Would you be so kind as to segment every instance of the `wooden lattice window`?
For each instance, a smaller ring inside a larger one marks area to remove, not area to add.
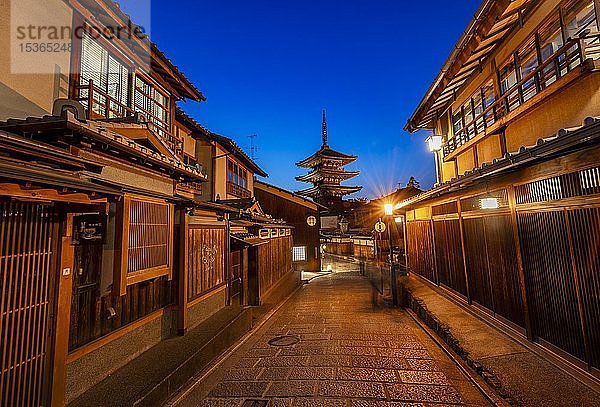
[[[116,258],[119,277],[116,281],[120,282],[120,294],[125,296],[127,286],[166,275],[172,278],[173,250],[172,246],[174,229],[174,206],[164,201],[143,197],[125,196],[123,200],[122,225],[120,243],[120,255]]]

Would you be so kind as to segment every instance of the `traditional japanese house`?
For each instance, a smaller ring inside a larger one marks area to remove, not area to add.
[[[245,199],[253,197],[253,187],[255,176],[268,177],[267,173],[258,166],[239,146],[235,141],[230,138],[211,132],[202,126],[180,109],[176,110],[177,121],[193,129],[192,135],[195,139],[197,156],[196,160],[204,164],[203,168],[211,181],[207,186],[202,201],[213,201],[237,199]]]
[[[277,218],[285,220],[288,225],[293,226],[293,261],[295,269],[310,272],[316,272],[321,271],[319,210],[324,209],[321,205],[288,191],[261,181],[254,181],[254,193],[262,208],[268,213]]]
[[[218,159],[201,155],[192,128],[176,121],[176,102],[184,99],[202,102],[204,96],[147,37],[138,37],[127,43],[90,34],[91,27],[132,27],[129,18],[111,1],[100,0],[35,2],[36,15],[61,11],[74,26],[68,55],[57,57],[55,74],[17,74],[5,69],[10,63],[0,63],[0,140],[2,159],[0,165],[0,261],[2,271],[1,314],[2,357],[0,405],[60,405],[72,400],[159,341],[195,325],[232,301],[229,255],[229,217],[239,210],[209,200],[214,189],[207,171]],[[9,38],[10,22],[2,20],[2,38]],[[6,1],[0,5],[0,19],[11,14]]]
[[[297,192],[297,194],[308,198],[312,198],[317,203],[321,204],[335,212],[340,209],[343,196],[358,192],[363,188],[358,186],[344,186],[340,183],[359,175],[360,171],[346,171],[343,167],[356,161],[358,157],[341,153],[330,148],[328,142],[328,131],[325,111],[323,111],[322,128],[322,146],[317,152],[308,158],[295,164],[302,168],[312,169],[310,173],[296,178],[298,181],[312,183],[314,187]]]
[[[266,215],[254,197],[255,176],[268,176],[232,139],[209,131],[179,108],[176,113],[177,127],[194,140],[195,153],[188,158],[191,162],[203,164],[203,169],[210,181],[199,199],[206,204],[231,209],[227,216],[230,253],[227,275],[228,285],[223,284],[222,289],[228,286],[227,299],[229,304],[259,305],[266,300],[271,301],[280,296],[272,294],[287,293],[295,285],[291,264],[291,236],[290,227],[282,222],[275,222],[271,212]],[[210,233],[212,226],[204,219],[202,227],[205,233]],[[196,278],[201,277],[204,273],[199,269]],[[213,214],[213,221],[220,222]]]
[[[542,351],[549,350],[580,368],[579,372],[597,376],[600,368],[600,329],[599,308],[600,264],[598,255],[600,235],[600,123],[596,117],[600,116],[599,29],[600,3],[589,0],[521,0],[517,1],[485,0],[405,127],[411,132],[423,129],[432,132],[429,144],[436,157],[438,186],[397,205],[407,216],[409,261],[411,272],[434,284],[508,332],[531,341]]]

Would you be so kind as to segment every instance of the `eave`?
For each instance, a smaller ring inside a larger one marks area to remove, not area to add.
[[[481,67],[520,23],[541,0],[484,0],[465,30],[438,74],[405,126],[405,130],[412,132],[422,129],[432,129],[437,116],[444,111],[470,79],[481,71]]]
[[[580,127],[569,129],[561,129],[555,134],[537,141],[535,145],[520,148],[516,153],[508,153],[503,157],[490,163],[485,163],[478,167],[429,190],[405,200],[400,203],[397,209],[407,209],[417,204],[470,186],[479,181],[487,180],[491,177],[516,171],[526,167],[574,152],[583,150],[600,144],[600,119],[588,117]]]
[[[207,181],[207,177],[196,168],[185,164],[176,157],[168,157],[143,146],[115,131],[102,126],[101,122],[88,121],[84,122],[76,119],[72,112],[67,112],[66,117],[47,116],[41,117],[31,117],[23,120],[19,119],[10,119],[5,122],[0,122],[0,130],[18,134],[25,133],[34,134],[38,136],[45,133],[52,134],[62,133],[64,135],[71,133],[79,134],[101,144],[107,148],[127,154],[139,161],[142,165],[151,166],[155,169],[162,170],[170,176],[176,175],[187,180],[198,181]],[[76,146],[69,147],[76,150]]]
[[[176,110],[176,120],[189,128],[192,132],[192,137],[196,138],[203,137],[207,139],[218,143],[230,153],[240,160],[246,167],[257,175],[267,178],[268,174],[250,158],[236,142],[230,138],[212,132],[201,125],[194,119],[178,107]]]
[[[328,148],[323,148],[306,159],[296,163],[296,166],[304,168],[313,168],[325,161],[341,161],[345,165],[349,164],[357,160],[358,156],[349,155],[332,150]]]
[[[335,185],[320,185],[307,189],[296,192],[296,194],[304,196],[317,197],[332,195],[346,195],[361,191],[363,187],[357,186],[358,187]]]
[[[360,171],[331,170],[322,168],[319,168],[303,176],[299,176],[295,178],[297,180],[301,182],[315,182],[321,180],[325,178],[338,178],[342,180],[347,180],[360,175]]]

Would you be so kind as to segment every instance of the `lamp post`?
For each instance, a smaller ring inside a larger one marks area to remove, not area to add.
[[[443,145],[443,137],[440,135],[433,134],[425,140],[430,151],[434,153],[435,160],[436,174],[436,185],[439,185],[441,183],[441,179],[440,162],[439,153],[442,149]]]
[[[348,231],[349,224],[348,220],[344,217],[342,217],[342,218],[339,222],[340,230],[342,234],[343,235],[347,233]]]
[[[394,256],[393,243],[391,229],[390,219],[394,214],[394,205],[390,203],[384,205],[384,212],[387,223],[389,246],[390,272],[391,282],[390,281],[392,297],[392,302],[394,306],[398,305],[397,275],[397,269],[394,263]]]

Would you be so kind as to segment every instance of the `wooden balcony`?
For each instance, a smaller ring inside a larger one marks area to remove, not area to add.
[[[196,196],[202,196],[203,192],[202,191],[202,183],[198,182],[183,182],[181,183],[177,183],[176,187],[176,191],[192,194]]]
[[[236,196],[237,198],[241,198],[243,199],[252,197],[252,192],[228,180],[227,185],[227,193],[230,195]]]
[[[498,128],[499,121],[510,113],[520,110],[525,106],[531,106],[527,102],[539,93],[549,88],[560,79],[577,68],[582,66],[585,60],[595,60],[600,58],[600,34],[594,34],[576,39],[570,39],[559,49],[545,61],[524,77],[486,108],[445,143],[443,147],[444,156],[450,155],[476,137],[484,133],[493,133],[493,130]]]
[[[76,81],[73,86],[75,91],[75,95],[74,99],[82,103],[87,110],[87,118],[91,120],[106,119],[116,119],[120,118],[133,117],[136,112],[143,115],[149,128],[162,138],[162,139],[173,152],[180,156],[183,154],[183,140],[171,133],[171,127],[168,123],[144,109],[136,105],[135,109],[121,102],[97,86],[91,80],[87,83],[81,83]]]

